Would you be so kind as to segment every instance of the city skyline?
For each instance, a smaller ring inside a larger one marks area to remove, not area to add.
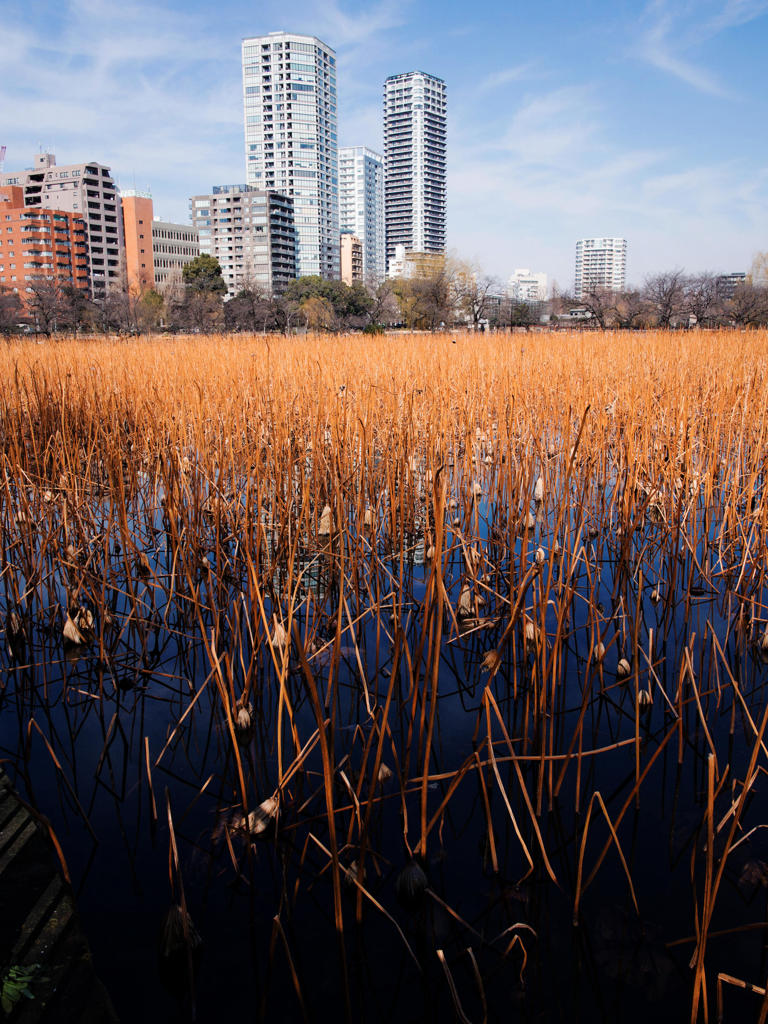
[[[599,0],[588,19],[561,3],[544,3],[522,21],[493,3],[473,9],[471,23],[457,4],[449,4],[437,21],[433,5],[369,4],[359,7],[299,3],[291,13],[267,1],[257,17],[224,0],[215,11],[172,3],[115,8],[102,0],[24,6],[13,0],[3,8],[0,25],[9,44],[0,100],[4,112],[2,144],[7,145],[6,171],[25,168],[39,146],[56,151],[61,164],[93,160],[111,167],[121,187],[151,187],[157,205],[170,220],[185,220],[187,199],[217,181],[242,181],[242,89],[239,54],[242,37],[290,27],[319,36],[338,53],[339,145],[381,149],[381,86],[386,77],[419,67],[446,80],[451,97],[448,142],[448,246],[504,280],[515,266],[540,267],[563,289],[572,281],[574,240],[602,234],[629,238],[632,250],[629,284],[668,267],[728,272],[748,268],[755,251],[766,248],[768,144],[757,128],[765,120],[766,98],[757,88],[768,27],[766,2],[678,3],[650,2],[631,12]],[[510,51],[506,28],[514,29],[515,47]]]

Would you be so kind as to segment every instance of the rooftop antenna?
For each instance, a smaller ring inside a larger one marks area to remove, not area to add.
[[[5,144],[0,147],[0,174],[4,173],[4,165],[7,148]]]

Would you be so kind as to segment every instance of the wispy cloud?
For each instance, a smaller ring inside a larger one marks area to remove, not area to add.
[[[672,0],[653,0],[646,7],[641,20],[638,40],[633,49],[634,55],[703,93],[723,98],[734,99],[733,90],[712,70],[694,59],[697,49],[722,32],[745,25],[768,12],[768,0],[729,0],[725,3],[714,4],[709,0],[699,0],[695,3],[679,2]]]
[[[409,4],[400,0],[384,0],[370,7],[357,6],[352,13],[343,10],[339,0],[322,0],[315,5],[316,16],[321,23],[327,26],[324,30],[328,40],[335,47],[341,48],[373,42],[381,42],[381,34],[388,31],[402,26],[406,21],[406,11]]]
[[[476,90],[478,94],[484,94],[530,77],[534,71],[534,66],[531,62],[492,72],[480,81]]]

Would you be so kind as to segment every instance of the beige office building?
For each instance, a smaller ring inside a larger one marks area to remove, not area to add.
[[[155,217],[152,223],[152,241],[154,264],[154,275],[155,287],[161,289],[171,284],[182,280],[183,267],[200,255],[199,231],[192,226],[167,222]]]

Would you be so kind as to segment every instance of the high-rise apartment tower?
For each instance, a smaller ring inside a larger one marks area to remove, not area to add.
[[[388,262],[394,258],[396,246],[403,245],[407,251],[434,254],[444,253],[446,244],[446,86],[441,79],[418,71],[389,77],[384,87],[385,210],[386,226],[386,253]]]
[[[298,239],[298,274],[339,278],[339,220],[336,62],[335,52],[316,37],[276,31],[268,35],[243,39],[242,45],[243,87],[247,184],[259,190],[276,191],[292,198]]]
[[[577,300],[593,288],[602,287],[617,291],[623,290],[626,282],[627,241],[623,238],[590,238],[576,241],[575,294]]]
[[[344,147],[339,150],[339,181],[340,227],[342,234],[349,233],[361,240],[363,257],[363,280],[375,285],[380,283],[385,277],[384,167],[382,156],[365,147]]]

